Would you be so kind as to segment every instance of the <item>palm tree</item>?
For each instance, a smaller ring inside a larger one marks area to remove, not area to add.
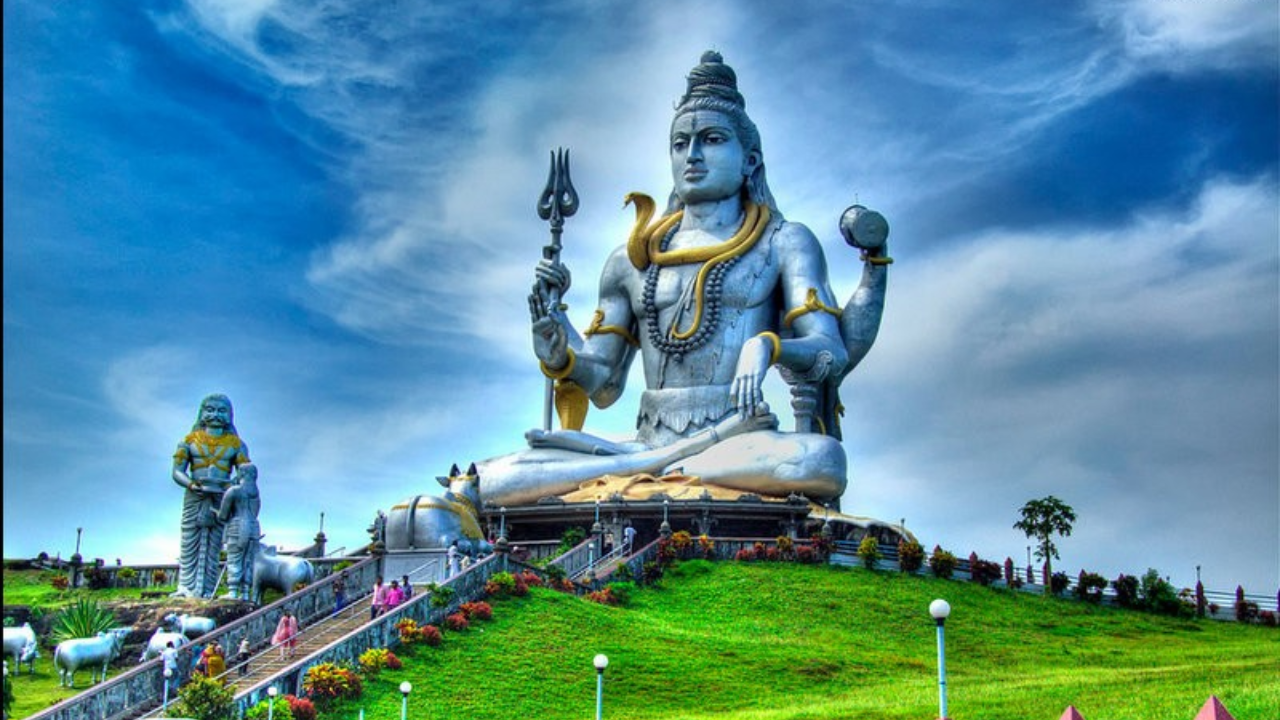
[[[1052,583],[1052,572],[1051,559],[1058,559],[1059,555],[1053,540],[1053,535],[1069,536],[1076,517],[1073,508],[1051,495],[1041,499],[1028,501],[1020,510],[1022,518],[1012,526],[1023,531],[1027,537],[1036,539],[1038,543],[1035,556],[1045,562],[1045,594],[1049,594]]]

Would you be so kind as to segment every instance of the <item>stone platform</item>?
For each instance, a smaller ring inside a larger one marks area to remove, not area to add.
[[[683,530],[697,536],[773,538],[779,536],[806,538],[821,532],[825,523],[835,540],[858,540],[871,533],[883,542],[896,543],[901,534],[898,527],[873,519],[839,513],[813,503],[803,496],[793,495],[785,499],[767,498],[746,494],[730,499],[716,498],[709,491],[693,497],[675,498],[665,493],[657,493],[642,499],[630,499],[618,494],[594,500],[545,498],[535,504],[510,507],[483,506],[480,517],[487,536],[496,537],[504,533],[512,544],[559,540],[568,528],[578,527],[588,532],[613,533],[616,542],[622,542],[624,528],[629,525],[637,530],[637,544],[643,545],[657,536],[665,519],[674,533]]]

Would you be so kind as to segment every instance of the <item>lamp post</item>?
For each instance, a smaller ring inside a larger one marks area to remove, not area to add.
[[[273,720],[274,702],[279,690],[274,685],[267,688],[268,702],[268,720]]]
[[[937,630],[937,640],[938,664],[940,720],[947,720],[947,704],[945,658],[944,627],[945,621],[949,615],[951,609],[949,603],[942,599],[936,599],[929,605],[929,612],[936,622]]]
[[[600,520],[600,497],[595,497],[595,509],[594,522],[592,528],[592,533],[598,535],[602,533],[603,529]]]
[[[506,537],[505,522],[505,515],[506,509],[504,505],[500,509],[500,524],[499,537]]]
[[[608,664],[608,659],[606,655],[602,654],[597,654],[594,659],[593,662],[597,672],[597,692],[596,715],[596,720],[602,720],[603,677],[604,671]]]
[[[407,700],[412,689],[412,685],[409,681],[405,681],[400,684],[399,689],[402,694],[402,707],[401,720],[406,720],[407,714]]]

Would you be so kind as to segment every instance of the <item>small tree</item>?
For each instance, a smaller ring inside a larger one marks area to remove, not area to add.
[[[924,552],[922,547],[919,542],[913,539],[912,540],[900,539],[898,545],[899,564],[901,572],[913,573],[917,571],[922,567],[924,558]]]
[[[231,716],[234,699],[233,690],[223,684],[221,680],[209,678],[196,674],[179,691],[179,698],[171,707],[168,713],[170,717],[188,717],[197,720],[221,720]]]
[[[957,563],[956,557],[950,552],[943,549],[938,545],[936,545],[929,559],[929,565],[934,576],[943,579],[947,579],[951,578]]]
[[[881,554],[877,540],[872,535],[868,535],[863,538],[858,547],[857,554],[866,569],[870,570],[874,570],[877,561],[881,558]]]
[[[1035,555],[1046,563],[1046,575],[1051,575],[1051,560],[1060,558],[1053,538],[1056,534],[1065,537],[1071,534],[1073,523],[1077,520],[1073,508],[1051,495],[1042,499],[1028,501],[1020,510],[1022,519],[1014,523],[1013,527],[1023,531],[1028,538],[1034,538],[1038,543]],[[1046,583],[1046,595],[1050,590],[1051,583]]]

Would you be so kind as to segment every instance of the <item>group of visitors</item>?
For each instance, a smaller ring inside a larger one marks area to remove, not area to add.
[[[384,585],[382,575],[376,578],[371,598],[370,619],[371,620],[403,604],[412,598],[414,590],[408,575],[403,575],[401,581],[392,580],[389,586]]]
[[[199,654],[193,672],[226,684],[227,669],[225,653],[219,641],[214,638]],[[178,660],[179,654],[174,642],[169,641],[161,654],[166,681],[172,691],[176,691],[181,682]],[[246,637],[241,639],[234,660],[238,675],[242,677],[248,674],[251,655],[249,639]]]

